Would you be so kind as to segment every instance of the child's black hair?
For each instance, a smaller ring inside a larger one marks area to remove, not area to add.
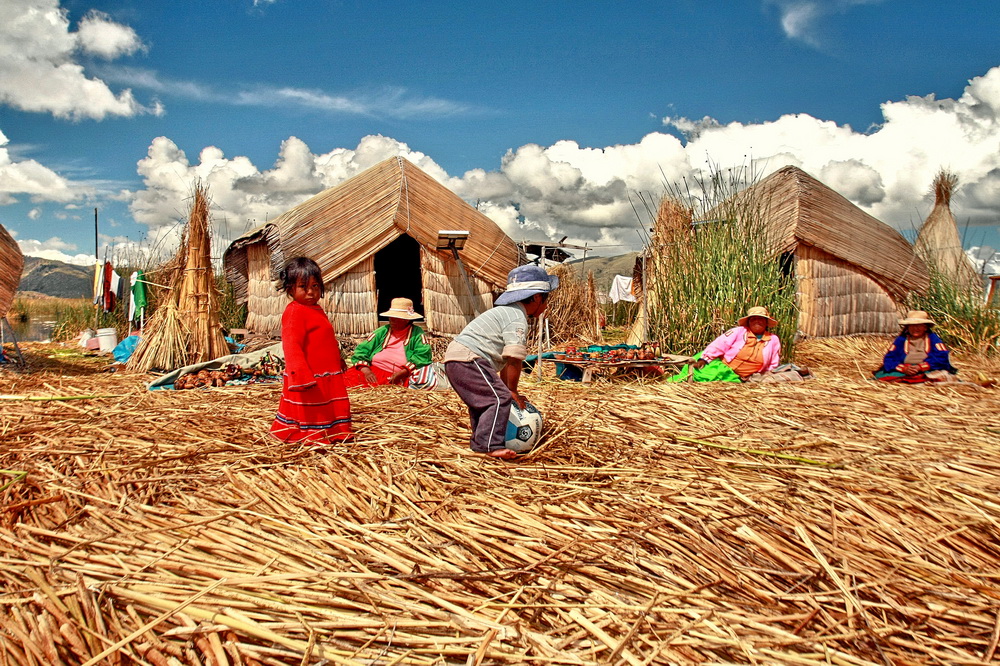
[[[321,297],[325,293],[325,289],[322,278],[321,269],[315,261],[307,257],[297,257],[290,260],[279,274],[280,285],[278,290],[283,291],[290,295],[295,286],[300,283],[307,283],[311,277],[319,284]]]

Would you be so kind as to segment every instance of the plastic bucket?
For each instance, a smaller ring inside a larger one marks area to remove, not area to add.
[[[117,344],[117,338],[116,329],[112,328],[100,328],[102,329],[97,329],[96,334],[99,344],[99,350],[103,352],[109,352],[113,351]]]

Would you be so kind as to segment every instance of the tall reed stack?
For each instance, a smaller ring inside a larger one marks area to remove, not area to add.
[[[919,230],[915,245],[915,249],[931,270],[937,271],[941,277],[953,283],[957,288],[966,289],[981,296],[983,289],[982,277],[976,271],[964,250],[955,219],[950,207],[951,198],[958,184],[958,177],[945,170],[941,170],[935,178],[932,187],[935,197],[934,207]]]
[[[198,182],[195,187],[186,230],[175,258],[158,275],[169,276],[168,292],[161,300],[161,305],[149,320],[141,340],[128,363],[128,368],[142,372],[157,369],[169,371],[185,365],[202,362],[223,356],[230,352],[222,329],[219,313],[221,297],[215,278],[211,257],[211,240],[209,228],[209,204],[205,186]]]

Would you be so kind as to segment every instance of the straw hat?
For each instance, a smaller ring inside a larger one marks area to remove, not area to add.
[[[765,307],[756,306],[750,308],[745,316],[738,319],[738,324],[741,326],[745,326],[750,317],[763,317],[767,319],[769,327],[777,325],[778,321],[771,317]]]
[[[390,305],[390,309],[384,312],[380,313],[380,316],[408,320],[413,320],[420,319],[424,316],[414,311],[413,302],[410,298],[393,298]]]
[[[542,267],[532,264],[528,265],[519,266],[511,270],[508,276],[508,284],[506,290],[495,300],[495,305],[504,305],[520,301],[538,293],[547,293],[559,287],[559,276],[549,275]]]
[[[925,311],[913,310],[914,311],[909,311],[904,319],[899,320],[899,324],[903,326],[914,324],[921,324],[934,325],[936,322],[930,318],[929,314]]]

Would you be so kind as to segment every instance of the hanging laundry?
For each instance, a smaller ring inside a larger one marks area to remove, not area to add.
[[[140,270],[132,273],[130,277],[130,301],[128,317],[129,321],[142,320],[144,317],[146,307],[148,303],[145,276],[144,271]]]
[[[95,298],[95,304],[100,305],[105,312],[111,312],[114,308],[117,302],[121,280],[110,262],[105,261],[99,282],[99,290]]]

